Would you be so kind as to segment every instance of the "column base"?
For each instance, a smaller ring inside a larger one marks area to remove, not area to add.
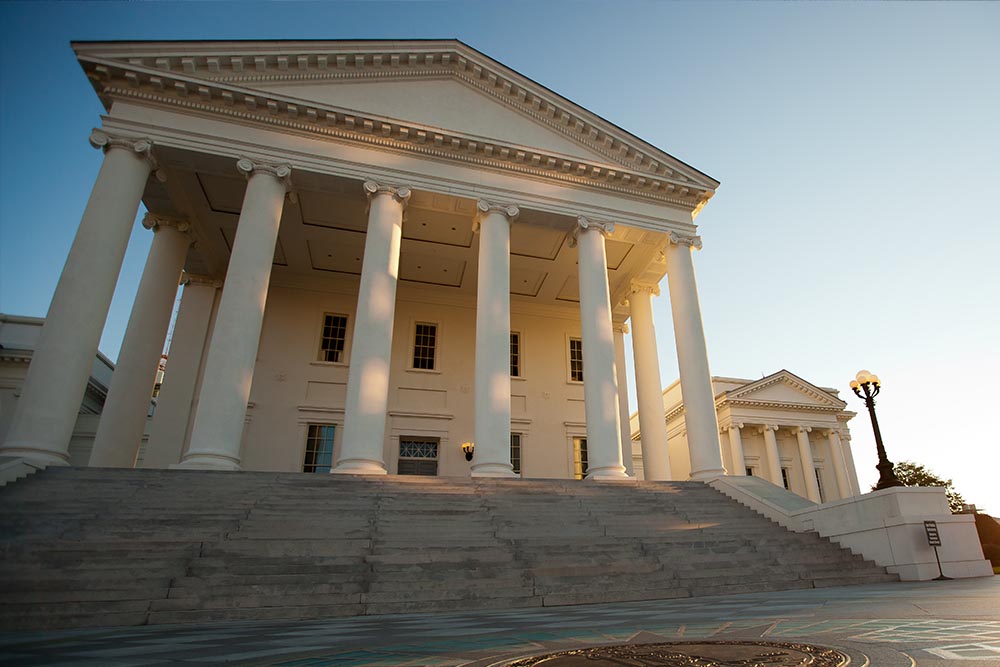
[[[207,454],[195,454],[184,458],[180,463],[170,465],[168,469],[207,470],[238,471],[242,470],[239,464],[239,462],[227,457]]]
[[[471,473],[472,477],[510,478],[519,478],[520,476],[513,472],[513,468],[510,464],[494,463],[484,463],[486,464],[473,465]]]
[[[35,449],[30,447],[14,445],[0,448],[0,457],[7,457],[23,459],[32,464],[37,464],[42,467],[51,466],[70,466],[68,455],[66,455],[48,450]]]
[[[330,470],[330,474],[376,475],[384,476],[388,474],[384,462],[362,459],[349,459],[338,462],[336,466]]]
[[[695,471],[692,471],[689,478],[692,481],[708,481],[719,477],[726,476],[726,470],[723,468],[718,468],[716,469],[711,469]]]
[[[624,466],[610,466],[612,467],[598,468],[589,470],[585,478],[586,481],[627,481],[635,478],[627,476]]]

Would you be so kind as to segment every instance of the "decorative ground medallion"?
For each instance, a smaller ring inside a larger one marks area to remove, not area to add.
[[[503,667],[784,667],[788,666],[843,667],[851,662],[847,655],[831,648],[797,643],[737,641],[691,641],[650,644],[633,644],[584,648],[519,659],[506,663]]]

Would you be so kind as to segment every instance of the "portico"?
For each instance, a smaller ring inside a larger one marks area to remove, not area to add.
[[[93,141],[107,154],[43,331],[10,432],[0,452],[58,463],[67,461],[70,425],[79,405],[81,368],[92,361],[140,199],[155,237],[112,386],[91,465],[130,466],[136,459],[155,368],[179,282],[184,284],[166,377],[141,465],[267,470],[326,469],[336,473],[381,474],[433,469],[438,474],[572,476],[575,456],[585,456],[588,479],[624,479],[620,353],[616,343],[630,318],[637,365],[637,393],[642,407],[659,381],[651,298],[666,275],[689,419],[691,478],[704,480],[724,472],[692,257],[701,244],[693,219],[718,187],[717,181],[458,42],[198,43],[76,44],[77,56],[109,111]],[[662,479],[671,475],[662,413],[649,424],[648,469]],[[475,457],[467,464],[458,448],[463,440],[475,441]]]

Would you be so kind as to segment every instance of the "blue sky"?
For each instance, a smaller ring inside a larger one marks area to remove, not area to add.
[[[458,38],[722,181],[698,221],[706,247],[695,258],[713,374],[753,378],[785,368],[819,385],[837,387],[859,415],[851,423],[855,458],[863,486],[877,479],[870,423],[846,385],[860,367],[877,371],[885,384],[878,411],[890,459],[913,459],[954,480],[967,499],[1000,515],[1000,428],[993,424],[994,384],[1000,377],[1000,73],[1000,3],[670,3],[621,0],[616,2],[190,3],[1,3],[0,22],[0,312],[44,315],[102,157],[86,143],[102,109],[69,49],[69,41],[107,39]],[[100,349],[115,359],[149,241],[148,232],[135,231]],[[664,385],[677,376],[668,302],[664,296],[654,303]]]

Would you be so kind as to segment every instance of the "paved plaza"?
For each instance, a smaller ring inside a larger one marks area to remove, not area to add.
[[[885,584],[630,603],[440,614],[390,615],[319,621],[275,621],[153,626],[49,632],[13,632],[0,635],[0,662],[6,665],[99,665],[103,667],[234,664],[279,667],[359,667],[363,666],[488,667],[522,656],[602,644],[648,643],[696,639],[731,640],[800,641],[834,647],[851,656],[853,665],[871,664],[876,667],[957,665],[1000,666],[1000,577],[951,581]]]

